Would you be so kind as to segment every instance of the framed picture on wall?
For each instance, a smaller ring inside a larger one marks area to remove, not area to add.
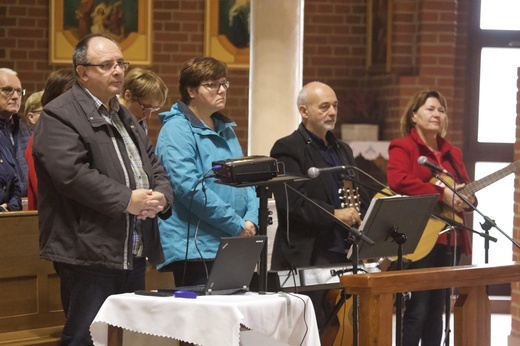
[[[250,0],[205,0],[205,16],[204,29],[205,33],[204,46],[204,55],[213,57],[226,63],[231,68],[249,68],[250,22]]]
[[[391,68],[391,49],[392,27],[392,0],[367,0],[367,44],[366,67],[371,72],[379,73],[390,72]]]
[[[152,59],[151,41],[152,37],[152,0],[50,0],[50,53],[49,60],[50,64],[63,65],[72,63],[72,56],[75,46],[81,38],[90,33],[103,33],[113,38],[120,45],[125,60],[131,63],[131,65],[147,66],[151,65]]]

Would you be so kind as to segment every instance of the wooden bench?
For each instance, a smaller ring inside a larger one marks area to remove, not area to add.
[[[39,255],[38,230],[38,214],[34,211],[0,213],[0,344],[19,345],[57,345],[62,327],[65,320],[60,301],[59,278],[55,272],[51,262],[40,259]]]
[[[60,294],[60,280],[53,268],[52,262],[40,258],[39,251],[38,215],[36,211],[23,211],[19,212],[0,213],[0,345],[58,345],[65,318],[61,305]],[[148,289],[157,288],[173,287],[173,273],[160,273],[151,267],[147,267],[146,284]]]

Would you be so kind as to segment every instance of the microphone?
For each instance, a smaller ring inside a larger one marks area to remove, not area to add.
[[[451,176],[451,173],[434,163],[433,163],[430,161],[424,156],[419,156],[419,158],[417,160],[418,164],[429,168],[434,171],[439,172],[440,172],[449,176]]]
[[[314,178],[318,177],[321,173],[332,173],[339,172],[347,170],[350,166],[336,166],[332,167],[320,168],[312,167],[308,169],[307,174],[310,178]]]

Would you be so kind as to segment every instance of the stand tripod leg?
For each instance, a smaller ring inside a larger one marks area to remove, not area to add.
[[[259,224],[258,235],[267,235],[267,229],[269,216],[268,211],[268,198],[270,194],[266,186],[258,186],[256,190],[259,198]],[[265,245],[262,250],[260,258],[259,269],[259,293],[264,295],[267,290],[267,255],[268,241],[267,239]]]
[[[402,324],[403,318],[402,309],[403,297],[404,297],[402,293],[396,293],[396,331],[395,336],[396,346],[402,346]],[[406,242],[407,238],[405,234],[398,232],[398,227],[393,227],[390,231],[389,235],[398,245],[397,270],[402,270],[403,254],[403,250],[402,245]]]

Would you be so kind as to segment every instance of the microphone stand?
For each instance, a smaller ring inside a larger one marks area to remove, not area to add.
[[[348,239],[349,239],[352,245],[349,251],[352,255],[353,275],[357,274],[358,268],[359,248],[359,244],[361,240],[370,245],[375,245],[374,241],[361,232],[342,221],[333,214],[314,201],[303,194],[295,188],[286,183],[285,186],[289,188],[307,201],[308,201],[327,214],[338,224],[348,231],[349,235]],[[358,346],[358,300],[357,295],[352,295],[353,301],[352,310],[353,308],[353,346]]]
[[[472,210],[475,211],[483,217],[485,221],[481,226],[484,230],[485,252],[485,263],[488,263],[489,241],[493,239],[496,241],[496,238],[489,237],[489,228],[494,227],[508,239],[519,249],[520,245],[515,240],[510,237],[497,226],[495,222],[485,215],[462,195],[458,192],[454,186],[452,186],[444,179],[436,171],[432,170],[433,175],[446,186],[456,195],[468,205],[469,205]],[[451,306],[451,298],[452,288],[447,288],[446,297],[445,316],[446,314],[445,333],[445,345],[449,346],[450,335],[450,326],[449,322]],[[447,237],[447,246],[448,244],[447,256],[453,256],[453,265],[455,265],[455,252],[451,253],[450,246],[450,235],[448,232]],[[449,258],[447,262],[451,262]]]
[[[485,222],[480,226],[484,229],[485,237],[485,241],[489,248],[489,241],[491,239],[488,232],[491,227],[494,227],[512,243],[520,250],[520,244],[518,243],[504,232],[492,219],[485,215],[477,208],[467,200],[467,198],[460,194],[456,189],[446,182],[446,180],[441,177],[438,173],[434,173],[434,176],[439,180],[452,191],[456,195],[468,205],[469,205],[472,211],[475,211],[484,218]],[[486,258],[489,256],[486,254]]]

